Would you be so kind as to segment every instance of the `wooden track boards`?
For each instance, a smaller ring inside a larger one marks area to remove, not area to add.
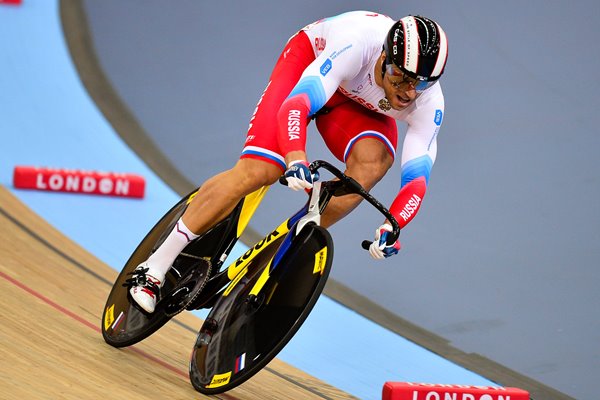
[[[122,349],[112,348],[103,341],[100,331],[102,309],[117,272],[67,238],[26,207],[5,188],[0,186],[0,383],[0,399],[101,399],[105,398],[184,399],[208,398],[195,391],[188,380],[188,360],[201,320],[190,313],[182,313],[155,334],[137,345]],[[347,399],[351,396],[276,359],[252,379],[234,390],[210,398],[232,399]]]

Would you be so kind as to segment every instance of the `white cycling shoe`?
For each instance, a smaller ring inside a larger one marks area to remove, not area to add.
[[[162,283],[159,279],[150,274],[147,273],[149,269],[146,261],[137,267],[133,273],[131,279],[127,281],[130,286],[129,292],[134,301],[144,310],[149,313],[153,313],[159,296]]]

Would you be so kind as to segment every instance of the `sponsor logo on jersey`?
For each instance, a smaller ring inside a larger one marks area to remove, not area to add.
[[[352,44],[350,44],[338,51],[337,50],[332,53],[331,54],[329,57],[332,61],[334,59],[352,47]]]
[[[326,39],[322,37],[316,37],[315,40],[315,46],[318,52],[319,51],[323,51],[326,46]]]
[[[438,109],[435,112],[434,123],[438,126],[440,126],[442,122],[443,117],[443,113],[442,110]]]
[[[361,83],[356,89],[353,89],[350,91],[356,94],[360,94],[361,90],[362,91],[364,87]]]
[[[332,68],[332,61],[328,58],[323,64],[320,68],[320,72],[322,76],[326,76]]]
[[[298,110],[290,110],[288,116],[288,136],[289,140],[296,140],[300,138],[299,133],[300,135],[300,124],[301,112]]]

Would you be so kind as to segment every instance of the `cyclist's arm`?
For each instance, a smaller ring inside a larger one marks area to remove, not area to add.
[[[287,163],[294,160],[306,159],[305,151],[306,147],[306,128],[311,117],[326,104],[338,88],[342,81],[353,78],[362,68],[362,55],[360,47],[347,38],[342,42],[328,44],[324,51],[306,68],[298,82],[280,108],[277,117],[279,128],[278,142]],[[333,60],[329,59],[328,55],[334,50],[348,46],[351,43],[351,47]]]
[[[418,212],[426,192],[430,174],[437,152],[437,134],[442,122],[444,107],[443,98],[440,87],[429,89],[440,91],[425,104],[419,106],[412,117],[407,122],[409,123],[403,146],[401,163],[402,167],[401,189],[390,207],[390,211],[396,218],[401,228],[407,225],[415,216]]]

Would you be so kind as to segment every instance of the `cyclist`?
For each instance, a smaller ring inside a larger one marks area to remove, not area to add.
[[[405,122],[407,126],[401,154],[401,189],[389,208],[402,228],[412,220],[418,211],[425,193],[437,149],[436,139],[444,111],[444,98],[438,81],[444,71],[448,52],[446,35],[440,26],[431,19],[420,16],[408,16],[396,21],[382,14],[364,11],[353,11],[315,22],[303,28],[289,39],[277,62],[250,121],[245,144],[240,158],[234,167],[213,177],[204,183],[182,217],[165,241],[150,258],[135,270],[139,284],[129,289],[133,299],[148,312],[153,312],[161,284],[174,259],[187,244],[228,215],[244,196],[264,186],[273,184],[283,174],[292,190],[310,189],[313,183],[305,150],[307,125],[314,118],[318,130],[332,154],[346,165],[346,173],[369,190],[382,178],[394,162],[398,138],[397,121]],[[356,195],[333,198],[322,217],[322,224],[327,227],[344,217],[359,204],[361,198]],[[392,229],[387,220],[376,229],[375,240],[369,250],[373,258],[383,259],[399,252],[400,242],[386,245],[386,236]]]

